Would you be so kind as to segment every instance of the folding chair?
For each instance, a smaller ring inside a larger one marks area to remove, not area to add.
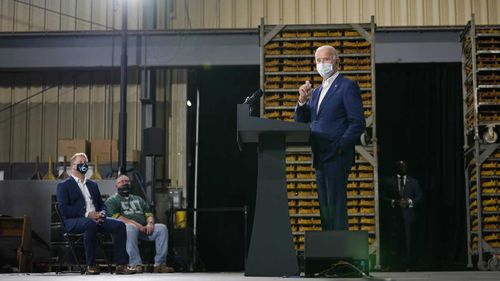
[[[61,224],[62,228],[63,236],[65,240],[68,244],[70,249],[71,254],[74,260],[78,265],[81,274],[85,274],[85,267],[81,264],[79,259],[76,253],[75,248],[78,244],[83,246],[83,241],[84,233],[72,233],[68,232],[64,223],[64,220],[60,212],[58,202],[54,206],[57,217]],[[98,247],[104,260],[108,266],[108,271],[112,274],[111,265],[108,259],[103,247],[104,243],[100,233],[98,233],[97,238],[98,243]],[[61,264],[63,259],[59,255],[59,267],[56,273],[61,272],[60,270]]]

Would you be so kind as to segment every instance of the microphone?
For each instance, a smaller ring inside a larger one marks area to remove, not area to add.
[[[252,95],[247,97],[244,102],[243,104],[253,104],[256,100],[260,99],[261,96],[262,98],[263,93],[262,89],[259,88],[259,89],[255,91]]]

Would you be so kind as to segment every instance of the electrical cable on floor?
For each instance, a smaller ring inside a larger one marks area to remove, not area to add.
[[[360,277],[367,280],[386,280],[384,279],[380,279],[365,273],[354,265],[348,262],[344,261],[340,261],[333,264],[328,268],[320,272],[314,274],[314,277],[338,278],[349,277]],[[347,271],[348,267],[352,270]]]

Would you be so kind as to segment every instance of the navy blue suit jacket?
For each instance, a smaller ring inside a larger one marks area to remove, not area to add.
[[[86,211],[86,205],[84,197],[77,183],[72,176],[62,182],[58,183],[57,188],[57,202],[62,215],[65,221],[65,225],[68,231],[72,229],[77,220],[71,220],[74,218],[84,218]],[[86,184],[97,212],[106,211],[106,207],[102,199],[97,183],[87,179]]]
[[[310,123],[311,131],[311,144],[314,160],[313,164],[316,168],[320,163],[334,158],[341,150],[352,149],[358,141],[366,126],[363,107],[359,87],[354,81],[346,78],[339,74],[330,87],[321,104],[319,111],[317,109],[319,98],[322,88],[321,86],[314,90],[308,102],[302,106],[297,106],[295,113],[295,122],[301,122]]]
[[[412,200],[414,208],[407,208],[401,209],[401,212],[403,219],[409,222],[413,222],[415,218],[415,208],[419,205],[422,200],[422,191],[420,186],[417,180],[413,177],[407,176],[406,183],[404,187],[404,191],[403,196],[399,194],[398,180],[397,176],[393,176],[382,181],[383,190],[382,194],[382,198],[386,204],[388,208],[393,208],[392,204],[392,200],[399,200],[403,197]],[[396,206],[397,209],[400,209],[399,206]]]

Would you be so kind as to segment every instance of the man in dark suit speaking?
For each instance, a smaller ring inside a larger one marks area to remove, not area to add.
[[[114,260],[116,264],[116,274],[130,274],[135,272],[127,267],[128,257],[126,250],[126,228],[124,223],[116,219],[110,218],[106,218],[106,207],[102,199],[97,183],[84,177],[88,169],[88,161],[87,156],[83,153],[77,153],[71,159],[71,177],[57,185],[57,202],[67,231],[73,233],[84,233],[84,245],[87,268],[86,269],[86,274],[99,274],[99,269],[96,265],[96,258],[95,254],[97,243],[97,232],[102,232],[111,233],[114,245]]]
[[[311,131],[311,145],[313,157],[313,165],[316,171],[316,182],[323,230],[348,230],[347,199],[346,190],[348,175],[354,161],[354,147],[366,127],[363,108],[359,87],[355,82],[344,77],[338,72],[339,58],[336,48],[326,45],[318,48],[315,53],[315,59],[317,70],[323,79],[322,85],[314,89],[308,80],[299,89],[298,104],[295,111],[295,121],[310,123]]]

